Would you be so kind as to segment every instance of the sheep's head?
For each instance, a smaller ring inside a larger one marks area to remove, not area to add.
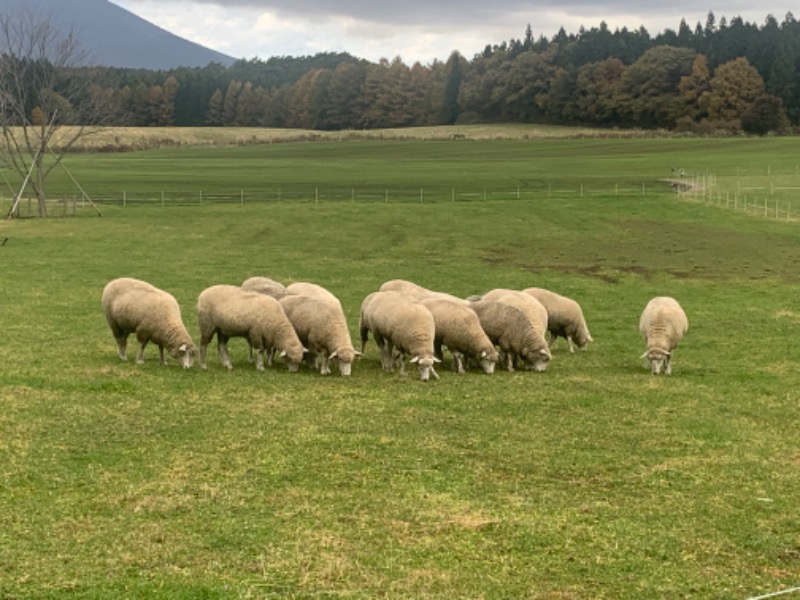
[[[593,342],[594,341],[592,337],[587,330],[581,328],[573,337],[573,341],[578,347],[582,351],[586,350],[589,342]]]
[[[287,367],[290,372],[297,372],[305,354],[308,350],[301,345],[296,347],[292,346],[292,347],[282,350],[279,356],[285,359]]]
[[[652,374],[657,375],[661,373],[662,369],[668,373],[669,361],[671,354],[669,351],[658,348],[649,348],[640,358],[646,359],[650,370]]]
[[[181,344],[170,353],[173,358],[179,362],[183,368],[188,369],[192,368],[196,352],[196,347],[192,344],[185,343]]]
[[[431,355],[422,357],[418,355],[412,358],[409,362],[417,364],[420,375],[420,379],[423,381],[428,381],[431,375],[437,380],[439,377],[434,368],[434,363],[442,361]]]
[[[478,357],[478,361],[485,374],[492,374],[499,359],[499,355],[494,346],[481,351],[480,355]]]
[[[550,351],[546,348],[534,349],[536,350],[527,349],[523,350],[522,357],[525,363],[533,370],[537,372],[541,372],[545,371],[552,357]]]
[[[363,356],[363,354],[351,347],[340,347],[329,356],[329,360],[335,360],[342,376],[349,376],[351,373],[351,369],[353,361],[357,357]]]

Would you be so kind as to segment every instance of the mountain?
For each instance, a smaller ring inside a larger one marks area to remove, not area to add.
[[[80,42],[80,48],[88,54],[88,65],[155,70],[167,70],[179,67],[203,67],[213,62],[228,66],[234,62],[234,58],[173,34],[145,20],[107,0],[0,0],[0,13],[12,15],[19,11],[26,15],[33,14],[40,15],[65,32],[73,31]]]

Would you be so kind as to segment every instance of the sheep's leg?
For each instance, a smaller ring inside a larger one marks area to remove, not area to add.
[[[118,346],[118,355],[121,360],[127,360],[127,343],[128,335],[115,335],[115,339]]]
[[[162,365],[166,365],[166,361],[164,353],[164,349],[163,345],[159,344],[158,347],[159,351],[160,363]]]
[[[264,371],[265,369],[264,363],[266,350],[263,348],[259,349],[256,349],[255,354],[255,366],[258,371]]]
[[[456,372],[461,374],[465,373],[464,362],[464,358],[462,353],[458,352],[453,352],[453,367]]]
[[[247,359],[249,363],[253,363],[256,359],[255,360],[253,345],[248,340],[248,357]]]
[[[146,341],[140,341],[140,347],[139,351],[137,355],[136,362],[138,364],[144,364],[145,360],[144,359],[144,351],[146,346],[148,342],[148,340],[144,340]]]
[[[566,338],[568,343],[570,353],[574,353],[574,347],[572,338],[569,336]]]
[[[671,375],[671,356],[667,355],[665,360],[664,373],[667,375]]]
[[[228,338],[218,333],[217,335],[218,345],[218,352],[220,359],[222,363],[227,369],[231,370],[233,367],[230,356],[228,352],[227,346],[227,342]]]
[[[329,375],[331,372],[330,365],[330,361],[327,353],[323,351],[318,357],[320,360],[320,371],[321,375]]]
[[[506,362],[507,370],[511,372],[515,371],[514,366],[515,355],[511,352],[507,352],[506,355]]]

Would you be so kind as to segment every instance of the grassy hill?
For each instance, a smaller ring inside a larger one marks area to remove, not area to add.
[[[329,190],[350,181],[420,181],[480,189],[490,180],[568,182],[574,193],[416,202],[320,200],[184,203],[101,203],[103,218],[80,206],[76,217],[0,221],[4,270],[0,291],[5,336],[0,351],[0,596],[213,598],[337,596],[586,598],[749,597],[789,588],[798,581],[796,504],[799,412],[796,332],[800,326],[800,261],[797,224],[683,199],[667,186],[653,194],[577,193],[624,174],[634,184],[654,182],[680,163],[737,176],[736,165],[774,176],[793,167],[786,140],[524,140],[291,143],[244,147],[164,148],[142,152],[69,156],[70,169],[86,188],[183,189],[198,179],[214,189],[309,181]],[[238,283],[255,274],[323,284],[341,298],[355,339],[359,302],[385,280],[400,277],[462,296],[497,287],[545,286],[580,300],[595,339],[586,353],[569,354],[562,342],[546,372],[453,373],[443,366],[435,383],[381,371],[373,342],[349,378],[272,367],[262,374],[248,364],[243,341],[230,342],[235,369],[225,372],[211,347],[208,372],[158,365],[152,347],[143,366],[121,362],[100,309],[100,293],[107,280],[124,275],[144,278],[176,295],[191,333],[197,335],[195,300],[202,289],[216,283]],[[652,377],[638,358],[645,349],[636,327],[646,300],[662,293],[678,297],[689,316],[689,332],[674,356],[672,377]]]

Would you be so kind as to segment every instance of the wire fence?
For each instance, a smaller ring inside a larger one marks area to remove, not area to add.
[[[80,193],[48,200],[48,215],[72,215],[88,205],[128,207],[141,206],[198,206],[215,204],[236,205],[295,202],[300,203],[413,203],[482,202],[504,200],[526,200],[546,198],[577,198],[619,196],[645,197],[668,193],[670,188],[668,182],[651,182],[640,184],[592,185],[581,183],[570,186],[543,185],[536,187],[487,186],[479,188],[465,188],[437,186],[403,187],[351,187],[289,186],[263,190],[240,190],[224,193],[199,190],[192,192],[160,191],[130,191],[124,190],[95,194],[90,197]],[[17,204],[17,216],[34,216],[38,210],[36,198],[24,197]],[[0,205],[6,214],[11,208],[14,198],[0,196]]]
[[[746,185],[738,175],[734,180],[727,178],[722,181],[714,174],[706,173],[671,180],[672,187],[686,199],[701,203],[765,218],[790,221],[800,219],[800,185],[788,185],[772,180],[764,181],[762,185]],[[749,184],[753,181],[744,180]]]

